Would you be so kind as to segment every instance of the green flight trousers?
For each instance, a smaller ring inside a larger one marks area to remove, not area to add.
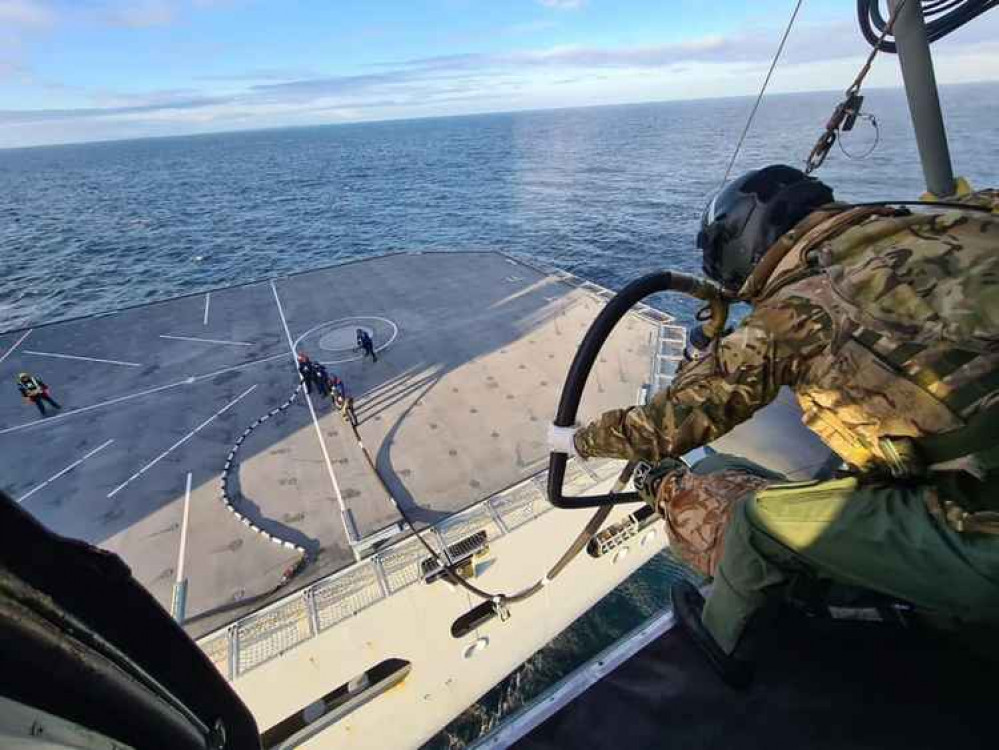
[[[725,535],[723,556],[702,616],[702,622],[726,653],[733,653],[752,615],[775,597],[780,597],[794,578],[803,575],[869,589],[901,599],[933,615],[973,624],[999,624],[999,535],[957,532],[935,518],[927,508],[925,494],[930,488],[914,484],[861,484],[855,477],[828,481],[773,485],[739,500]],[[752,471],[741,458],[729,467],[727,457],[712,456],[710,472],[730,468]],[[983,496],[999,499],[999,479],[978,483]],[[956,485],[935,483],[940,498],[960,492]],[[763,476],[772,475],[761,467],[757,467]]]

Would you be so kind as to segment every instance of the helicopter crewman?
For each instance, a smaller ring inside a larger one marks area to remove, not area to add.
[[[708,203],[698,238],[706,275],[753,308],[736,328],[713,341],[703,357],[684,366],[670,386],[645,405],[610,411],[582,429],[551,427],[551,449],[587,458],[601,456],[656,463],[642,492],[664,517],[673,550],[715,581],[706,604],[692,585],[678,587],[673,596],[678,615],[724,676],[742,671],[735,650],[752,616],[802,576],[819,577],[904,599],[920,610],[962,622],[999,624],[999,220],[999,191],[984,191],[960,199],[968,208],[930,207],[915,212],[878,206],[854,207],[835,202],[828,186],[790,167],[777,165],[753,171],[728,184]],[[815,483],[782,484],[782,477],[744,460],[716,455],[688,470],[675,459],[725,434],[774,399],[783,385],[795,391],[805,422],[850,468],[844,477]]]

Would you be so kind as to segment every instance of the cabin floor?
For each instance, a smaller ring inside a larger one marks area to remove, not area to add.
[[[725,686],[678,625],[674,627],[515,744],[516,750],[682,748],[958,748],[996,747],[993,692],[988,675],[994,674],[997,664],[927,631],[869,622],[817,620],[789,613],[770,625],[757,642],[755,683],[744,693]]]

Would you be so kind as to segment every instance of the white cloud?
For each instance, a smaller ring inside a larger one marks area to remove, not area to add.
[[[560,10],[574,10],[582,8],[586,4],[586,0],[537,0],[541,5],[547,7]]]
[[[147,28],[172,23],[176,17],[176,10],[173,4],[165,0],[141,0],[141,2],[126,3],[109,9],[105,12],[106,19],[111,25],[129,28]]]
[[[502,28],[498,32],[506,36],[515,36],[528,35],[551,30],[558,27],[559,24],[555,21],[550,19],[539,19],[537,20],[515,24]]]
[[[705,36],[659,46],[537,46],[486,54],[466,53],[390,62],[349,75],[322,75],[294,69],[205,70],[196,80],[196,88],[122,94],[91,89],[81,108],[58,104],[48,110],[0,109],[0,146],[57,141],[192,132],[328,122],[663,100],[755,94],[769,63],[780,30],[757,29],[730,36]],[[869,49],[850,24],[796,28],[769,90],[773,93],[846,88]],[[998,16],[934,45],[938,81],[949,83],[999,79],[999,20]],[[879,58],[868,81],[868,86],[898,86],[898,59],[887,55]],[[74,99],[80,102],[84,92],[74,92]]]
[[[41,28],[49,26],[55,21],[55,15],[48,5],[37,0],[0,0],[0,26],[7,26],[25,28]]]
[[[24,75],[27,72],[22,64],[13,60],[0,59],[0,80],[9,77]]]

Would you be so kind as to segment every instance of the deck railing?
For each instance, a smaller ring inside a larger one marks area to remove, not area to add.
[[[322,579],[201,639],[198,643],[223,675],[232,680],[281,655],[373,605],[424,579],[421,564],[429,554],[413,535],[362,561]],[[553,509],[546,499],[546,470],[443,520],[421,532],[434,548],[439,550],[480,531],[486,531],[487,541],[494,541]],[[587,462],[571,461],[567,469],[565,488],[568,493],[581,494],[614,477],[620,470],[622,461],[592,460]]]

